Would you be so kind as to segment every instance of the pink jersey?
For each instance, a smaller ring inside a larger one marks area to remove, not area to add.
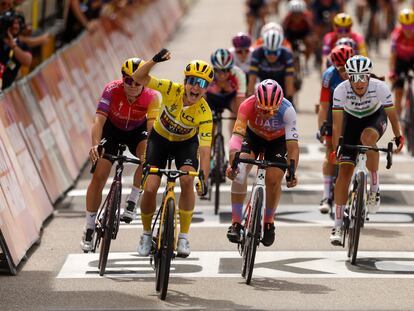
[[[283,100],[276,114],[267,119],[263,118],[258,111],[256,107],[256,99],[254,94],[241,103],[237,116],[237,119],[233,131],[233,135],[235,134],[244,137],[248,126],[256,135],[270,141],[285,135],[286,140],[298,140],[298,135],[296,127],[296,113],[292,105],[288,100],[284,99]]]
[[[402,28],[402,26],[397,26],[393,31],[391,35],[391,50],[396,54],[399,59],[407,61],[413,61],[414,59],[414,37],[407,38],[404,34]]]
[[[323,39],[323,55],[329,55],[335,44],[338,39],[341,39],[335,31],[333,31],[326,34]],[[367,52],[365,42],[363,36],[355,32],[351,32],[346,36],[354,40],[356,44],[356,49],[355,54],[366,56],[367,56]]]
[[[208,92],[214,94],[228,94],[236,92],[237,96],[246,96],[246,78],[245,73],[238,67],[234,65],[231,69],[227,80],[223,82],[220,82],[215,79],[210,84],[208,88]]]
[[[126,97],[122,80],[116,80],[107,84],[105,87],[98,105],[96,113],[106,116],[114,126],[122,130],[128,131],[136,128],[143,124],[147,120],[155,120],[159,112],[160,102],[156,91],[148,88],[143,88],[142,92],[133,103],[129,103]]]

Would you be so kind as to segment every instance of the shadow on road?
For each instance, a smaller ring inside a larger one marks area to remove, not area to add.
[[[264,291],[275,291],[298,292],[304,294],[326,294],[334,290],[326,286],[317,284],[309,284],[297,283],[289,281],[273,279],[269,278],[258,278],[252,280],[251,285],[255,290]]]

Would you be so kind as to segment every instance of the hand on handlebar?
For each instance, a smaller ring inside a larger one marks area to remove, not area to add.
[[[89,154],[90,160],[93,164],[94,163],[101,157],[102,157],[105,152],[105,150],[102,145],[99,144],[91,147]]]
[[[397,147],[397,150],[396,148],[395,153],[399,153],[402,149],[404,145],[404,136],[400,135],[400,136],[394,138],[395,143]]]
[[[226,170],[226,175],[229,179],[233,181],[236,177],[239,172],[239,169],[238,168],[234,169],[230,166],[228,166],[228,168]]]

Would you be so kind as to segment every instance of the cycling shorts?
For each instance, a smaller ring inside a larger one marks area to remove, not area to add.
[[[167,163],[168,156],[174,156],[176,168],[180,169],[184,165],[188,165],[197,170],[199,165],[198,156],[198,151],[199,143],[197,135],[196,135],[185,141],[170,141],[159,134],[154,130],[152,130],[147,140],[146,157],[144,166],[148,165],[160,168],[165,168]]]
[[[294,42],[299,40],[303,40],[310,34],[311,30],[310,28],[306,28],[308,29],[304,29],[297,31],[292,30],[288,29],[285,30],[285,36],[288,40],[288,41],[292,43],[292,46],[295,46]]]
[[[373,13],[377,13],[378,12],[380,8],[379,1],[377,0],[369,0],[367,1],[371,12]]]
[[[231,104],[233,100],[235,100],[237,91],[234,91],[234,92],[226,94],[216,94],[207,92],[206,95],[206,100],[210,108],[213,112],[223,112],[225,108],[231,111]],[[234,112],[237,113],[237,111]]]
[[[381,138],[385,131],[387,127],[387,116],[383,108],[381,108],[371,115],[363,118],[358,118],[349,114],[344,111],[344,120],[343,143],[346,144],[353,145],[357,145],[361,144],[360,138],[362,133],[364,129],[369,128],[373,129],[379,134],[379,138]],[[354,164],[356,163],[357,154],[356,150],[343,149],[342,153],[339,159],[339,163],[346,162],[350,162]]]
[[[408,61],[397,58],[396,63],[396,67],[395,69],[397,77],[397,80],[394,82],[393,87],[402,88],[404,87],[405,78],[403,77],[408,73],[410,69],[414,71],[414,59]]]
[[[286,158],[286,140],[284,135],[280,137],[269,141],[255,134],[251,129],[247,128],[246,134],[242,144],[241,151],[243,153],[253,153],[257,159],[260,152],[263,151],[265,160],[274,162],[287,163]]]
[[[107,119],[104,125],[103,129],[102,138],[106,138],[106,142],[104,145],[105,153],[117,155],[118,149],[119,144],[125,144],[133,155],[140,157],[141,155],[136,154],[137,147],[140,142],[147,139],[147,128],[146,121],[138,127],[132,130],[128,131],[124,131],[118,128],[114,125]]]

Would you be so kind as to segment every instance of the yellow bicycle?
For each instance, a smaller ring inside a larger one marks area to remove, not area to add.
[[[178,235],[177,226],[177,215],[176,200],[174,190],[176,183],[176,179],[185,175],[198,176],[199,181],[196,187],[205,187],[203,171],[198,172],[194,171],[184,171],[175,169],[171,169],[171,165],[173,158],[169,156],[168,160],[167,169],[163,169],[147,166],[144,170],[144,174],[143,183],[149,174],[163,175],[167,176],[167,184],[163,196],[161,205],[153,222],[152,230],[153,242],[150,254],[150,263],[153,267],[156,273],[156,290],[159,294],[161,300],[165,300],[167,292],[169,279],[171,260],[176,257],[176,244]],[[158,228],[154,236],[154,229],[158,221]]]

